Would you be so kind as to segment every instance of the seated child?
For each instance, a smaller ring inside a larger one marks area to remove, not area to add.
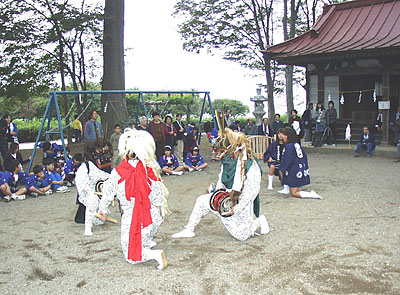
[[[202,156],[200,155],[198,147],[194,147],[192,150],[192,152],[187,154],[184,166],[185,169],[191,172],[194,171],[200,171],[207,167],[207,162],[206,164]]]
[[[43,152],[43,159],[46,158],[52,158],[54,159],[61,156],[62,154],[63,149],[62,145],[59,145],[55,143],[52,143],[48,141],[41,143],[39,143],[38,147],[42,148]]]
[[[28,175],[21,171],[20,165],[18,161],[14,160],[8,164],[8,169],[13,172],[6,171],[8,172],[0,172],[0,190],[3,197],[5,199],[8,201],[12,199],[17,200],[25,200],[25,194],[27,191],[26,186]],[[17,188],[22,185],[24,187]]]
[[[44,158],[43,163],[44,167],[43,168],[46,181],[46,182],[50,183],[53,190],[56,190],[56,192],[64,193],[65,192],[69,192],[70,190],[65,186],[66,182],[63,181],[61,175],[54,171],[55,170],[54,163],[54,159],[50,158]]]
[[[283,149],[284,149],[284,145],[283,136],[284,128],[280,128],[277,132],[277,140],[273,141],[272,141],[267,150],[264,154],[264,162],[268,164],[269,169],[268,180],[268,190],[273,190],[273,185],[272,187],[274,175],[279,177],[280,180],[279,167],[280,163]]]
[[[13,160],[17,160],[21,166],[21,171],[24,172],[23,168],[23,164],[24,165],[30,161],[31,157],[27,158],[29,159],[24,160],[20,151],[19,150],[19,144],[14,142],[12,142],[9,147],[8,152],[4,159],[4,166],[7,167],[9,162],[12,162]]]
[[[82,154],[76,154],[75,156],[67,161],[64,166],[64,173],[65,175],[64,180],[70,182],[70,183],[74,183],[74,181],[77,169],[79,168],[84,159]]]
[[[183,166],[179,165],[179,162],[177,158],[173,153],[172,155],[172,150],[170,146],[165,146],[164,149],[164,155],[160,157],[159,164],[161,168],[163,173],[167,175],[182,175],[183,173]]]
[[[45,176],[43,169],[43,167],[39,165],[35,165],[33,168],[33,173],[28,179],[26,189],[27,187],[28,192],[30,192],[32,196],[36,197],[40,195],[48,195],[52,194],[51,185],[51,184],[46,181]]]

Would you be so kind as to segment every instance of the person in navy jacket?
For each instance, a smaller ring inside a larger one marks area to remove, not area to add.
[[[36,164],[33,168],[33,174],[28,178],[26,187],[29,192],[35,197],[46,194],[47,195],[52,194],[51,185],[45,178],[45,175],[42,166]]]
[[[207,162],[206,164],[203,158],[199,152],[199,148],[197,147],[193,147],[192,152],[187,154],[184,166],[184,170],[185,169],[191,172],[194,171],[201,171],[205,168],[207,167]]]
[[[164,149],[164,155],[160,157],[159,162],[159,164],[163,173],[167,175],[182,175],[183,173],[183,166],[179,165],[179,162],[177,158],[172,152],[172,148],[169,146],[165,146]]]
[[[14,160],[8,164],[8,169],[11,171],[4,172],[0,172],[0,189],[1,193],[6,200],[14,199],[15,200],[21,200],[25,199],[25,193],[27,192],[26,183],[27,185],[28,174],[20,171],[22,170],[18,161]],[[23,185],[23,187],[19,186]]]
[[[46,158],[50,158],[55,159],[62,156],[63,146],[55,143],[52,143],[47,141],[45,142],[39,143],[38,147],[43,149],[43,159]]]
[[[84,160],[83,155],[81,154],[75,154],[73,158],[69,159],[64,165],[64,175],[65,175],[64,179],[72,183],[74,181],[76,172],[79,167]]]
[[[259,127],[258,125],[258,135],[265,135],[271,137],[273,137],[274,133],[272,128],[271,127],[268,123],[268,118],[264,118],[262,123]]]
[[[363,129],[363,131],[360,136],[360,140],[357,145],[355,152],[355,157],[359,157],[360,155],[360,150],[362,149],[366,149],[367,151],[367,157],[371,157],[371,154],[375,147],[374,137],[373,135],[369,130],[368,126],[364,126]]]
[[[280,176],[279,171],[279,167],[281,160],[282,153],[284,146],[283,136],[284,128],[281,128],[277,130],[277,140],[271,142],[271,143],[268,148],[264,154],[264,163],[267,163],[269,168],[268,181],[268,190],[273,190],[273,181],[274,175],[279,176]]]
[[[309,168],[308,165],[307,156],[301,146],[297,141],[298,137],[293,128],[285,128],[283,135],[283,139],[285,143],[285,147],[283,151],[279,169],[284,187],[285,188],[278,193],[286,194],[290,194],[294,197],[298,198],[302,198],[323,199],[314,191],[309,192],[305,191],[300,191],[300,187],[310,184]]]

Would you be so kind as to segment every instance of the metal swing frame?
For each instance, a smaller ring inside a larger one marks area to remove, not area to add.
[[[35,143],[27,171],[29,174],[41,136],[44,134],[47,142],[50,138],[50,134],[60,134],[62,144],[64,153],[65,161],[68,161],[66,150],[64,133],[63,132],[62,123],[57,95],[72,94],[76,96],[80,94],[85,94],[90,95],[92,102],[94,94],[108,94],[109,97],[112,94],[138,94],[136,116],[136,126],[138,122],[140,106],[142,104],[145,116],[148,118],[148,116],[144,99],[144,94],[155,94],[159,97],[159,94],[167,94],[170,99],[171,94],[180,94],[183,99],[183,94],[199,95],[204,94],[200,117],[198,125],[201,125],[205,109],[206,101],[208,101],[215,129],[217,125],[211,100],[209,91],[136,91],[114,90],[107,90],[105,91],[54,91],[50,92],[50,98],[45,111],[43,118]],[[54,104],[56,116],[58,123],[58,131],[54,131],[50,130],[50,125],[53,113],[53,106]],[[201,138],[201,134],[200,132],[198,141],[200,145]],[[47,121],[46,131],[43,132],[46,121]]]

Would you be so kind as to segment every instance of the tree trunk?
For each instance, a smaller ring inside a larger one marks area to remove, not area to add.
[[[103,75],[102,90],[125,90],[124,54],[124,0],[105,0],[104,19],[103,61]],[[113,128],[115,124],[120,124],[123,128],[128,126],[128,115],[125,95],[119,94],[107,95],[109,94],[102,94],[102,120],[103,130],[106,138],[109,138],[112,133]]]
[[[263,57],[267,84],[268,104],[268,117],[270,122],[273,122],[275,113],[274,100],[274,82],[272,78],[271,71],[271,61],[265,54]]]

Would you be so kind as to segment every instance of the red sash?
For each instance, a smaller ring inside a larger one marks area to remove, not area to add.
[[[118,182],[118,184],[125,181],[125,190],[126,198],[129,202],[132,197],[135,198],[135,202],[132,217],[131,225],[129,235],[128,255],[128,259],[135,261],[142,261],[142,250],[141,229],[149,226],[152,222],[150,211],[151,207],[149,196],[151,191],[150,187],[151,183],[149,179],[158,180],[151,168],[145,167],[141,161],[134,167],[125,160],[124,160],[115,168],[121,178]]]

